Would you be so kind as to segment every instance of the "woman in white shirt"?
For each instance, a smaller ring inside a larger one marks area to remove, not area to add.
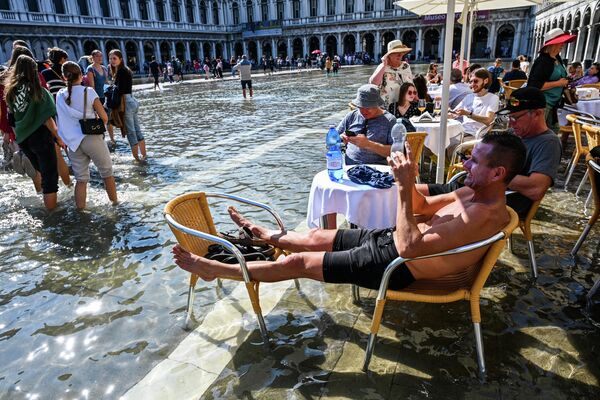
[[[84,116],[84,96],[87,96],[85,113],[87,118],[93,119],[96,113],[106,125],[109,119],[93,88],[82,86],[82,73],[79,65],[73,62],[67,62],[62,65],[62,73],[67,83],[67,87],[60,90],[57,95],[56,102],[58,121],[58,134],[68,147],[68,153],[76,179],[75,194],[75,200],[78,210],[86,207],[87,185],[90,178],[89,167],[90,159],[94,162],[104,182],[108,196],[113,204],[117,203],[116,185],[112,170],[112,161],[103,135],[84,135],[79,122]]]

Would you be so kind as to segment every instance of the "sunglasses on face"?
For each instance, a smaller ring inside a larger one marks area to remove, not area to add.
[[[407,94],[411,95],[415,95],[418,93],[415,91],[407,91]]]

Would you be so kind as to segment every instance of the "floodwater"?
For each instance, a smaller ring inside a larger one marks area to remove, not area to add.
[[[166,87],[164,93],[142,90],[135,94],[141,102],[141,122],[149,151],[149,165],[134,164],[123,138],[112,157],[121,205],[111,207],[95,173],[88,195],[88,210],[76,212],[70,188],[61,187],[59,210],[46,214],[29,180],[13,174],[0,173],[0,399],[118,398],[169,354],[188,333],[181,328],[185,312],[187,277],[174,266],[169,252],[174,242],[161,214],[165,203],[172,197],[193,190],[218,191],[244,196],[273,205],[290,228],[304,221],[312,176],[324,167],[324,137],[328,124],[338,122],[359,85],[367,81],[371,68],[344,69],[339,77],[326,79],[322,74],[283,75],[255,80],[255,99],[242,100],[238,80]],[[376,346],[374,365],[391,365],[368,375],[359,372],[373,303],[369,298],[360,306],[351,304],[349,288],[301,282],[302,291],[290,290],[281,306],[265,318],[274,342],[268,355],[259,350],[256,330],[202,397],[211,398],[520,398],[524,397],[571,398],[599,397],[600,304],[586,305],[585,294],[599,275],[600,244],[597,226],[575,260],[567,254],[586,223],[582,199],[562,190],[562,178],[547,196],[534,225],[540,277],[535,285],[530,281],[527,250],[520,233],[515,235],[515,255],[505,252],[492,275],[482,301],[483,333],[489,373],[485,384],[477,378],[473,336],[467,304],[435,306],[389,304],[383,329],[390,335]],[[198,322],[217,300],[214,282],[197,286],[195,311]],[[231,291],[237,283],[225,282],[223,292]],[[584,167],[580,166],[573,182],[579,182]],[[264,223],[269,216],[250,213]],[[228,222],[221,211],[216,221]]]

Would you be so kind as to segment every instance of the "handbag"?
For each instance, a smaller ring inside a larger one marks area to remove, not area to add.
[[[102,120],[94,113],[95,118],[90,119],[86,119],[87,99],[87,87],[85,87],[84,92],[84,104],[83,119],[79,121],[83,135],[96,135],[105,134],[106,130],[105,126]]]
[[[567,87],[565,87],[562,94],[562,97],[565,105],[575,105],[578,101],[578,96],[575,88]]]
[[[121,103],[121,96],[118,92],[118,90],[115,84],[110,84],[107,88],[104,93],[105,99],[105,106],[110,109],[117,109]]]

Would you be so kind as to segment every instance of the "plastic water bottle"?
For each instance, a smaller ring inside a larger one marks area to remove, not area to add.
[[[397,151],[404,152],[404,144],[407,132],[406,128],[402,122],[401,118],[398,118],[396,124],[392,127],[391,134],[393,140],[393,144],[392,144],[390,153],[392,154]]]
[[[330,125],[330,127],[326,137],[327,152],[326,156],[327,162],[327,167],[329,178],[333,181],[341,181],[343,176],[343,161],[341,149],[341,139],[334,125]]]

